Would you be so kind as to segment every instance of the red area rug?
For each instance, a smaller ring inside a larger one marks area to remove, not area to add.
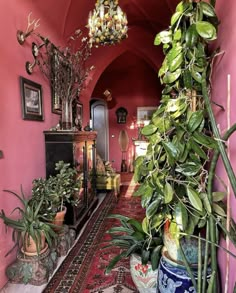
[[[140,204],[140,199],[132,196],[136,185],[121,186],[121,194],[117,204],[115,198],[111,194],[106,197],[90,220],[84,232],[66,258],[43,292],[72,292],[109,293],[121,293],[138,292],[133,283],[129,270],[129,259],[121,260],[109,275],[105,275],[104,272],[106,267],[110,260],[119,252],[119,248],[103,248],[104,244],[104,240],[108,239],[109,235],[105,233],[110,227],[114,226],[115,220],[106,218],[109,213],[119,213],[130,217],[139,218],[143,218],[143,210]]]

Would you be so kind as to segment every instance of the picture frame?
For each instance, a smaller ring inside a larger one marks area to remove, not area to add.
[[[22,100],[21,106],[22,104],[22,118],[25,120],[31,120],[42,121],[44,120],[43,107],[42,90],[42,86],[39,84],[33,81],[20,76],[21,102]]]
[[[74,112],[73,122],[75,127],[79,130],[83,129],[82,128],[83,118],[83,104],[81,102],[77,101],[75,103],[74,109],[73,113]]]
[[[152,116],[155,111],[156,111],[157,107],[151,106],[149,107],[137,107],[137,124],[144,124],[144,125],[148,124],[151,119]]]

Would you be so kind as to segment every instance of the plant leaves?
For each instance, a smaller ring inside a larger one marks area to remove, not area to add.
[[[144,126],[142,130],[142,134],[146,136],[152,135],[153,134],[157,131],[157,127],[155,125],[151,124]]]
[[[167,181],[164,188],[164,198],[165,204],[167,204],[171,202],[173,198],[174,192],[173,187],[172,189],[171,183],[170,185]]]
[[[151,254],[151,259],[152,269],[154,272],[157,268],[158,267],[161,255],[161,253],[163,245],[159,245],[155,247]]]
[[[178,69],[177,70],[173,72],[167,71],[164,76],[163,78],[163,82],[169,84],[167,83],[172,83],[178,79],[181,73],[181,69],[180,68]]]
[[[213,202],[213,204],[212,204],[214,212],[223,217],[226,217],[226,214],[223,208],[219,205]]]
[[[217,202],[221,201],[226,197],[226,193],[224,192],[213,192],[212,195],[213,202]]]
[[[186,227],[188,223],[188,215],[187,210],[184,205],[180,202],[178,202],[178,203],[175,207],[174,213],[175,215],[176,222],[180,230],[185,231]]]
[[[196,29],[199,35],[203,38],[209,40],[213,40],[217,38],[216,32],[216,28],[210,23],[206,21],[200,21],[196,22]]]
[[[195,111],[194,113],[193,111],[189,119],[188,123],[187,127],[188,125],[188,130],[191,132],[195,131],[199,126],[203,120],[204,119],[203,114],[203,112],[201,111]]]
[[[197,210],[202,212],[203,210],[202,202],[199,196],[199,195],[192,187],[188,186],[186,188],[188,197],[190,201],[190,202],[195,209],[197,209]]]
[[[159,197],[150,204],[148,206],[146,209],[146,217],[149,219],[156,213],[159,206],[162,200],[161,197]]]
[[[192,161],[181,164],[180,165],[176,167],[176,172],[178,172],[186,176],[193,176],[197,174],[200,170],[202,168],[201,164],[197,164],[196,162],[190,162]]]
[[[212,17],[216,17],[216,14],[213,6],[210,4],[206,2],[203,2],[203,1],[199,3],[200,6],[202,10],[203,14],[205,14],[207,16]]]
[[[191,48],[196,45],[196,44],[198,40],[198,34],[196,30],[196,25],[194,24],[192,24],[187,30],[185,37],[186,45]]]

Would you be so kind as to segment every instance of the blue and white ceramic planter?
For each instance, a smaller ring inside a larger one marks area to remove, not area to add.
[[[168,255],[163,254],[160,261],[158,271],[158,277],[157,292],[160,293],[196,293],[196,290],[195,290],[190,277],[185,267],[171,260],[166,256]],[[192,271],[195,278],[197,281],[197,268],[193,268]],[[208,274],[208,279],[210,276],[210,274]]]

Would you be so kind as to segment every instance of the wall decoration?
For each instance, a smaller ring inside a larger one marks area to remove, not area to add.
[[[148,124],[151,119],[152,115],[155,111],[158,108],[156,107],[137,107],[137,123],[138,125],[141,124],[144,126],[144,125]]]
[[[120,124],[124,124],[126,123],[126,119],[128,112],[124,107],[121,107],[116,110],[117,119],[117,123]]]
[[[21,96],[22,100],[22,118],[25,120],[33,120],[42,121],[44,120],[43,111],[42,92],[42,88],[40,84],[34,82],[23,77],[20,77]]]
[[[79,130],[83,129],[82,128],[83,118],[83,104],[80,102],[76,101],[74,106],[73,107],[73,122],[75,127]]]

